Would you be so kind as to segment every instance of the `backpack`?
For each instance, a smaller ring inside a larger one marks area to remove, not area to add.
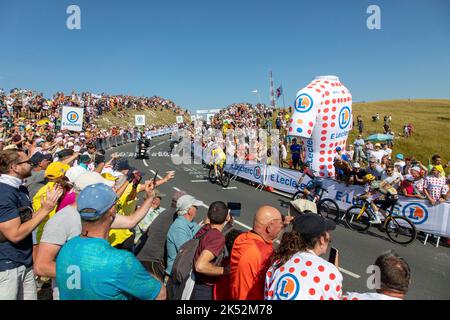
[[[182,245],[179,250],[172,266],[171,291],[171,295],[169,298],[172,300],[189,300],[191,294],[195,283],[195,277],[193,271],[193,265],[194,257],[201,239],[209,232],[209,230],[199,237],[195,237]]]
[[[171,293],[169,298],[172,300],[189,300],[195,284],[194,263],[194,258],[201,240],[205,236],[213,229],[209,229],[199,237],[195,237],[181,246],[174,261],[172,268],[171,288],[170,289]],[[217,259],[214,265],[220,265],[222,260],[226,254],[226,247],[224,249]],[[234,228],[230,226],[223,229],[224,236]]]

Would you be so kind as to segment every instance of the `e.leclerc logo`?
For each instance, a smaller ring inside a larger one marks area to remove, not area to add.
[[[424,205],[419,203],[409,203],[403,207],[402,213],[404,217],[408,218],[410,221],[416,225],[422,224],[426,222],[428,218],[428,211]]]
[[[71,123],[76,123],[78,121],[79,117],[78,113],[74,111],[72,111],[67,114],[67,120]]]
[[[300,94],[296,99],[294,104],[296,112],[305,113],[309,111],[310,111],[313,106],[314,103],[313,100],[309,94],[303,93],[304,94]]]
[[[339,116],[339,125],[341,129],[345,129],[349,126],[351,118],[351,112],[349,107],[347,106],[345,106],[345,107],[341,109]]]
[[[254,168],[254,170],[253,174],[255,178],[255,179],[259,180],[261,177],[261,168],[258,166]]]
[[[297,296],[299,292],[300,288],[300,285],[298,280],[295,276],[290,274],[286,274],[280,278],[275,291],[276,297],[280,300],[294,300]]]

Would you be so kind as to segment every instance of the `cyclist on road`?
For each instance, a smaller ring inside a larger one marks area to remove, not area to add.
[[[371,222],[375,224],[381,224],[381,219],[387,216],[385,211],[394,205],[398,202],[398,194],[395,188],[394,188],[388,183],[384,181],[382,182],[376,181],[376,177],[371,174],[367,174],[363,179],[365,184],[364,189],[364,193],[356,196],[357,199],[367,200],[370,204],[376,216],[376,220]],[[374,198],[378,193],[381,196]]]
[[[299,186],[303,180],[305,176],[307,176],[311,179],[306,185],[303,190],[303,193],[306,199],[309,196],[314,199],[314,202],[317,202],[319,199],[319,193],[322,188],[322,181],[319,181],[317,177],[315,176],[314,171],[310,168],[309,163],[306,163],[306,164],[303,169],[303,173],[300,178],[298,182]]]
[[[226,161],[226,155],[225,153],[218,143],[214,143],[212,146],[211,159],[210,165],[214,165],[214,170],[216,178],[218,176],[217,167],[218,165],[222,171],[224,165]]]

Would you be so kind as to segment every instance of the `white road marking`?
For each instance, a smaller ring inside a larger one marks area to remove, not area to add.
[[[339,268],[339,269],[341,272],[346,274],[357,279],[361,278],[360,277],[360,275],[359,275],[347,270],[340,267]]]
[[[173,187],[174,190],[179,192],[180,191],[181,191],[179,188],[175,187]]]
[[[155,146],[157,146],[161,145],[165,143],[165,141],[161,142],[160,143]]]
[[[146,167],[148,167],[148,165],[145,159],[144,158],[143,162]]]
[[[222,190],[230,190],[239,189],[236,187],[229,187],[225,188],[222,188]]]
[[[252,230],[252,229],[251,227],[244,224],[236,220],[232,220],[235,221],[233,222],[243,227],[248,230]]]
[[[150,169],[149,171],[153,174],[157,173],[155,171]]]
[[[210,182],[208,180],[191,180],[192,183],[203,183]]]

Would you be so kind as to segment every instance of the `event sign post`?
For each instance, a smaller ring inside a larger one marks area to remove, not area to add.
[[[65,130],[66,129],[70,131],[74,131],[79,132],[83,131],[83,127],[84,109],[82,108],[73,107],[67,106],[63,106],[62,109],[61,130]]]
[[[145,126],[145,115],[135,115],[135,125],[138,126]]]

